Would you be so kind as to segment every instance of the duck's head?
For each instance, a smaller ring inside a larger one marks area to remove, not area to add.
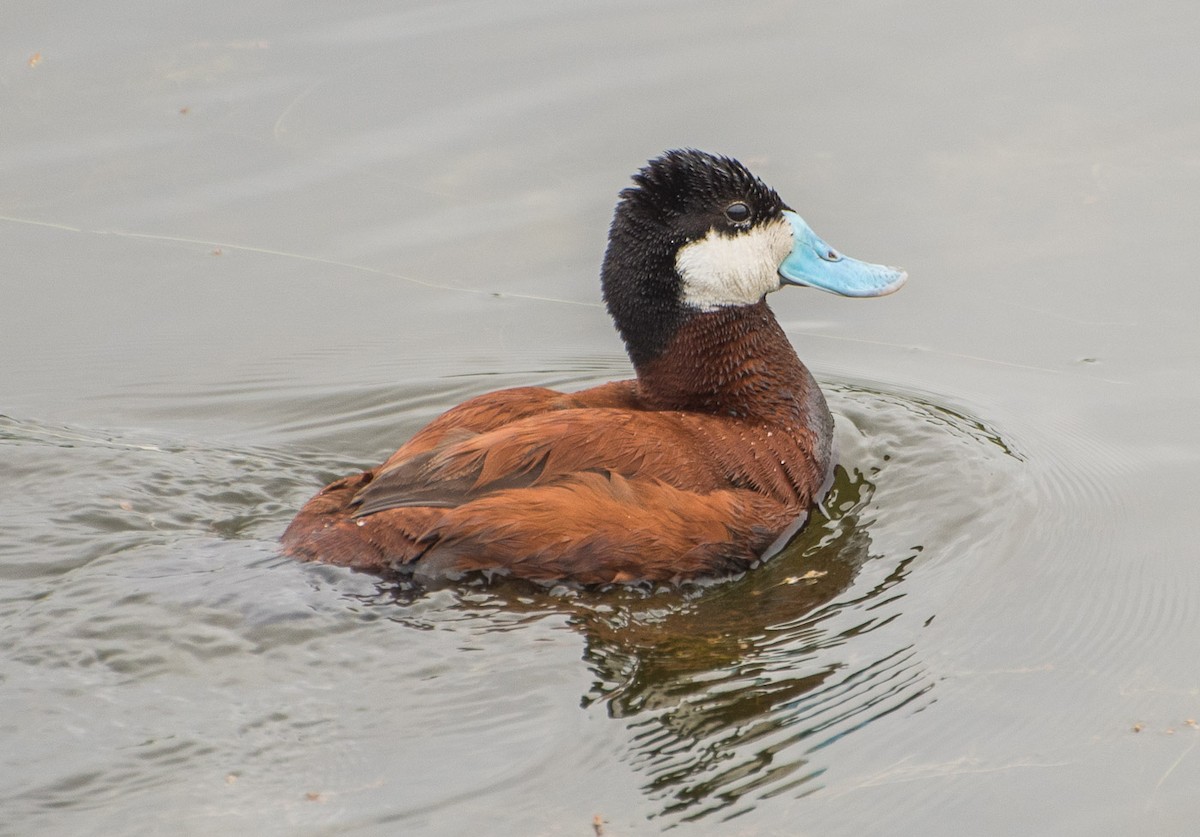
[[[897,290],[907,278],[904,271],[847,258],[827,245],[776,193],[736,160],[693,150],[673,150],[652,161],[633,177],[634,185],[622,191],[613,219],[602,274],[604,299],[636,367],[660,354],[680,325],[689,317],[723,308],[758,304],[766,294],[788,284],[810,286],[849,297],[881,296]]]

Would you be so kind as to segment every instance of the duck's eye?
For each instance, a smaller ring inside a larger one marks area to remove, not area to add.
[[[750,207],[745,202],[737,201],[726,207],[725,212],[726,217],[731,221],[735,223],[744,223],[750,219],[751,215]]]

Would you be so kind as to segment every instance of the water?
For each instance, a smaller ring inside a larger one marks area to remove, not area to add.
[[[96,17],[22,6],[0,34],[2,276],[0,282],[0,809],[11,834],[171,833],[540,834],[608,834],[1189,834],[1195,821],[1200,739],[1199,576],[1191,516],[1200,351],[1194,232],[1200,201],[1200,108],[1191,92],[1200,15],[1187,3],[1021,4],[993,9],[886,3],[814,8],[784,4],[354,4],[305,10],[278,3],[171,10],[126,1]],[[440,590],[418,597],[388,581],[278,558],[272,544],[300,503],[329,478],[379,461],[430,417],[473,394],[520,383],[579,388],[629,374],[600,302],[596,274],[615,193],[645,158],[682,144],[740,156],[839,249],[911,272],[903,293],[871,303],[785,289],[771,301],[800,354],[823,382],[837,421],[843,464],[827,506],[779,557],[741,577],[679,589],[590,592],[505,585]]]

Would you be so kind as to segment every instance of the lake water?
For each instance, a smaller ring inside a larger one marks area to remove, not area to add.
[[[0,834],[121,834],[720,835],[1193,834],[1200,811],[1200,568],[1194,511],[1200,413],[1200,95],[1200,11],[1194,3],[675,2],[212,3],[192,8],[124,0],[103,6],[19,3],[7,9],[0,39],[0,790]],[[433,415],[471,395],[518,383],[580,388],[630,373],[599,297],[597,272],[616,193],[646,159],[678,145],[736,155],[774,187],[832,244],[864,259],[904,265],[912,279],[898,296],[863,302],[792,289],[770,300],[795,346],[828,391],[843,461],[827,507],[782,555],[743,577],[687,589],[593,592],[464,586],[417,596],[370,576],[280,559],[273,544],[297,507],[328,479],[380,461]]]

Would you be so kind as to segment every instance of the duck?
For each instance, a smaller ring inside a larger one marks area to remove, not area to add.
[[[686,148],[668,151],[646,163],[619,194],[601,270],[602,295],[636,376],[569,393],[530,385],[475,396],[432,420],[379,466],[334,481],[306,502],[280,538],[285,555],[425,583],[511,577],[543,584],[594,585],[676,583],[735,574],[754,567],[800,527],[832,483],[835,462],[833,419],[823,393],[765,301],[768,294],[787,286],[805,286],[852,298],[888,295],[906,282],[905,271],[852,259],[827,245],[772,189],[734,158]]]

